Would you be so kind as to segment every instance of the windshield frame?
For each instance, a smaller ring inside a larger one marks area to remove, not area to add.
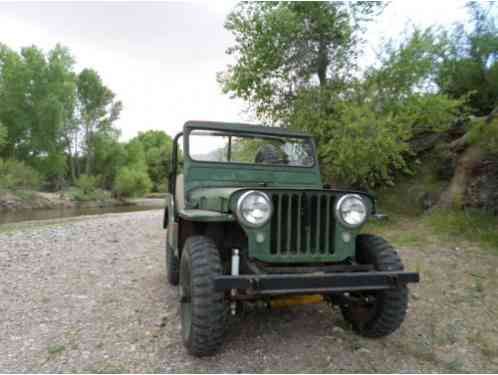
[[[274,168],[311,169],[316,167],[317,163],[316,146],[313,137],[308,135],[289,132],[288,134],[281,132],[248,131],[228,128],[222,129],[218,127],[200,126],[189,126],[185,131],[184,157],[186,156],[188,160],[194,163],[219,165],[240,166],[260,168]],[[196,130],[209,131],[222,134],[226,134],[230,137],[238,137],[278,139],[283,139],[287,138],[294,139],[302,139],[308,141],[311,147],[312,158],[313,162],[309,165],[268,164],[262,163],[250,163],[231,161],[198,160],[192,157],[190,151],[190,133]]]

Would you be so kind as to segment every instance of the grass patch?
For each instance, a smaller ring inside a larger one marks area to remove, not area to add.
[[[47,352],[48,350],[48,354],[53,355],[60,353],[61,353],[65,350],[65,346],[60,344],[54,344],[49,346],[48,345]]]
[[[430,227],[434,233],[442,235],[449,239],[456,240],[466,240],[478,243],[485,249],[491,249],[498,255],[498,217],[491,215],[479,210],[473,210],[468,209],[460,211],[450,210],[437,210],[426,216],[422,219],[424,223]]]
[[[383,237],[390,241],[394,246],[405,247],[417,247],[434,244],[434,242],[443,242],[452,246],[458,246],[461,241],[473,242],[483,249],[494,252],[498,256],[498,217],[476,209],[467,209],[465,210],[435,210],[429,214],[414,216],[401,215],[397,213],[385,212],[388,216],[387,220],[380,221],[372,220],[362,228],[362,233],[372,233]]]
[[[447,367],[448,371],[453,372],[459,372],[463,371],[463,363],[460,359],[456,359],[448,363]]]
[[[380,221],[373,220],[367,223],[361,230],[362,233],[370,233],[378,235],[385,238],[396,247],[417,247],[430,244],[433,236],[430,230],[427,226],[424,226],[420,219],[415,217],[408,217],[397,214],[388,214],[388,219]]]

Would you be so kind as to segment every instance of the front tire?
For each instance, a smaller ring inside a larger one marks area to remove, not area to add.
[[[355,332],[363,336],[373,338],[383,337],[392,333],[399,328],[405,318],[408,302],[408,288],[404,285],[393,289],[383,290],[365,293],[352,293],[352,296],[359,298],[365,302],[352,303],[341,306],[341,310],[346,321],[350,322]],[[404,269],[403,265],[397,252],[387,241],[380,237],[372,235],[364,234],[357,237],[356,258],[359,264],[373,264],[377,271],[398,271]]]
[[[182,253],[180,264],[180,282],[181,316],[182,334],[183,342],[189,353],[195,356],[204,356],[211,355],[217,352],[221,346],[224,332],[225,320],[225,308],[224,293],[214,290],[214,278],[222,273],[222,265],[216,244],[209,238],[204,236],[192,236],[186,240]]]

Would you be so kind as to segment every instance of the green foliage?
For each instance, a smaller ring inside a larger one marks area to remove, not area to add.
[[[474,144],[479,144],[488,155],[494,157],[498,157],[498,117],[491,121],[489,123],[483,119],[478,119],[469,131],[469,143]]]
[[[474,2],[467,5],[472,17],[470,32],[468,25],[460,24],[451,32],[445,34],[449,48],[448,52],[444,55],[436,81],[441,88],[442,92],[453,98],[469,97],[468,102],[475,115],[486,115],[492,111],[498,103],[498,9],[494,3],[485,4]]]
[[[437,69],[436,62],[439,56],[447,47],[444,41],[439,38],[431,28],[424,30],[416,29],[403,40],[395,42],[390,40],[383,47],[378,66],[370,68],[366,73],[366,78],[370,85],[374,87],[384,105],[394,104],[416,92],[421,93],[430,92],[436,88],[432,80]]]
[[[23,162],[10,159],[4,160],[0,159],[0,188],[11,189],[38,189],[41,184],[41,178],[38,172]]]
[[[104,85],[96,72],[90,69],[85,69],[78,75],[75,71],[75,61],[67,48],[57,45],[47,53],[34,46],[23,48],[17,52],[0,43],[0,157],[13,158],[23,161],[37,169],[47,182],[46,188],[61,189],[70,175],[73,183],[77,176],[82,148],[86,162],[86,174],[95,173],[91,167],[97,162],[95,149],[97,141],[97,133],[113,133],[112,123],[118,118],[122,106],[120,102],[115,102],[113,92]],[[107,170],[104,177],[112,181],[114,175]]]
[[[355,3],[337,2],[288,2],[256,3],[242,3],[228,16],[225,26],[235,36],[236,44],[227,51],[238,61],[225,72],[219,74],[218,78],[225,92],[244,99],[252,105],[259,116],[281,121],[289,109],[299,90],[317,81],[322,86],[331,81],[338,87],[343,86],[350,78],[355,66],[359,32],[365,20],[371,17],[381,6],[377,3],[359,2]]]
[[[85,170],[86,174],[90,174],[94,168],[97,132],[102,134],[111,135],[116,132],[112,125],[119,117],[123,104],[119,101],[115,101],[115,95],[109,88],[104,85],[102,80],[96,71],[92,69],[85,69],[77,76],[77,94],[80,116],[79,120],[82,126],[85,145],[86,157]]]
[[[65,172],[65,163],[60,161],[63,156],[65,141],[63,136],[65,123],[71,118],[74,110],[74,95],[75,91],[74,76],[72,72],[74,62],[67,49],[58,45],[46,55],[39,48],[33,47],[22,48],[19,54],[9,49],[5,46],[0,46],[0,65],[2,69],[0,73],[0,120],[7,129],[6,146],[1,150],[3,155],[25,161],[35,166],[42,165],[43,167],[40,171],[51,184],[55,185],[63,176]]]
[[[0,121],[0,153],[2,149],[3,148],[7,141],[7,129],[5,126],[4,127]]]
[[[97,188],[98,182],[98,177],[96,176],[92,176],[84,174],[80,175],[76,182],[76,187],[80,189],[80,191],[84,194],[90,194],[95,192]]]
[[[131,197],[142,196],[150,191],[152,183],[146,171],[134,169],[130,167],[123,167],[119,172],[116,177],[114,185],[114,190],[117,195],[121,197]]]
[[[370,70],[367,77],[351,85],[348,91],[337,92],[334,88],[314,88],[301,91],[294,103],[293,112],[289,118],[289,124],[293,127],[303,129],[315,135],[319,142],[319,151],[323,173],[336,183],[361,187],[373,187],[384,184],[393,185],[396,173],[413,174],[414,160],[410,151],[409,142],[417,133],[445,131],[461,113],[464,104],[463,100],[450,99],[444,95],[429,93],[421,94],[417,88],[426,79],[427,70],[420,70],[408,74],[406,80],[402,80],[403,76],[397,73],[399,69],[399,55],[424,55],[423,51],[406,52],[395,50],[391,58],[387,58],[379,70]],[[418,49],[425,44],[407,42],[406,49]],[[414,38],[420,37],[415,33]]]
[[[144,147],[142,143],[136,138],[128,142],[125,147],[127,152],[127,164],[135,169],[146,170],[147,168],[146,157]]]
[[[358,3],[351,8],[347,3],[297,3],[243,4],[227,18],[226,28],[236,37],[236,46],[228,51],[237,58],[237,63],[218,78],[225,92],[247,100],[259,116],[268,119],[274,124],[305,130],[313,134],[318,141],[322,170],[326,177],[334,183],[362,187],[394,183],[393,176],[400,172],[413,174],[413,160],[408,141],[417,133],[446,131],[463,110],[465,100],[451,98],[438,92],[433,79],[437,73],[439,56],[447,50],[446,40],[430,29],[424,31],[416,30],[400,43],[389,42],[384,48],[378,65],[360,73],[356,65],[362,29],[358,27],[358,14],[368,19],[374,16],[377,5]]]
[[[172,147],[172,138],[163,131],[150,130],[145,132],[140,132],[135,138],[130,141],[130,144],[137,142],[141,144],[145,155],[145,160],[147,171],[153,183],[153,187],[154,191],[160,191],[167,183],[167,174],[169,169]],[[129,152],[141,154],[131,158],[139,158],[141,164],[143,161],[141,151],[136,148],[139,146],[128,146]]]
[[[498,232],[496,229],[498,225],[498,221],[497,217],[476,209],[468,209],[464,210],[434,210],[431,214],[424,218],[424,222],[430,226],[436,233],[443,234],[454,239],[463,239],[480,243],[484,246],[495,251],[498,249]]]
[[[76,189],[70,191],[70,195],[72,200],[80,202],[104,201],[111,200],[111,192],[103,190],[98,188],[91,192],[85,193],[80,189],[76,188]]]
[[[111,189],[117,173],[120,168],[126,165],[127,161],[127,153],[125,145],[118,141],[118,134],[111,132],[96,132],[94,141],[95,157],[95,161],[94,168],[97,175],[101,176],[100,186],[106,189]]]

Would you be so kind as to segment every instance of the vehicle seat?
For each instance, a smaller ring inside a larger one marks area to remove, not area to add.
[[[185,207],[184,192],[184,175],[179,173],[176,177],[175,196],[175,202],[177,209],[184,209]]]

